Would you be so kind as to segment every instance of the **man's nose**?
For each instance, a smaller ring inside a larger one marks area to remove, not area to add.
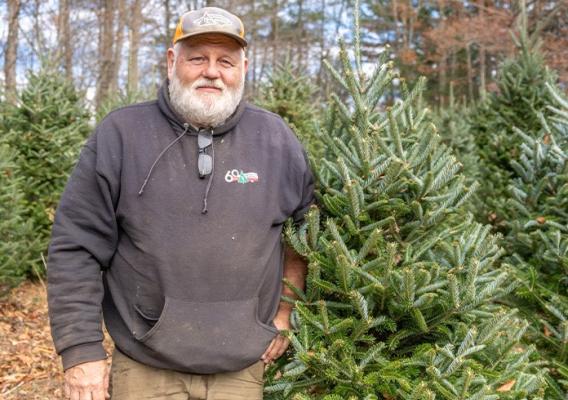
[[[216,62],[209,61],[206,65],[206,66],[203,72],[203,76],[210,79],[215,79],[220,77],[220,72],[216,64]]]

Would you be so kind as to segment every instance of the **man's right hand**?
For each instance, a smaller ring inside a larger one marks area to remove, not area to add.
[[[64,391],[67,399],[76,400],[102,400],[111,398],[108,392],[109,384],[109,369],[106,360],[100,360],[83,363],[70,368],[65,371],[65,380]]]

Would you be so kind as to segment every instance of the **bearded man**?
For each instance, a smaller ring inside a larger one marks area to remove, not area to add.
[[[48,260],[48,294],[50,319],[55,346],[62,359],[65,372],[65,396],[74,400],[100,400],[109,396],[109,381],[101,327],[102,317],[115,344],[111,377],[113,400],[146,399],[262,399],[264,365],[281,356],[289,344],[280,331],[290,329],[291,305],[280,301],[280,294],[293,295],[282,283],[283,276],[302,289],[307,263],[281,241],[282,226],[289,217],[299,224],[313,201],[313,180],[303,148],[280,117],[242,101],[245,76],[248,65],[242,21],[225,10],[211,7],[185,13],[181,18],[167,56],[169,80],[160,89],[157,100],[114,110],[101,122],[84,147],[59,204],[53,228]]]

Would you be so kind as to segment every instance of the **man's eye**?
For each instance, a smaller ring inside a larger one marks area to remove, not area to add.
[[[234,65],[231,61],[223,59],[221,61],[220,59],[220,64],[225,67],[233,67]]]
[[[205,58],[203,57],[192,57],[188,60],[191,64],[196,65],[200,65],[204,63],[205,62]]]

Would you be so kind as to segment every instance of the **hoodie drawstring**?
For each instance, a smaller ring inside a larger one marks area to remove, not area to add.
[[[207,201],[209,192],[211,188],[213,179],[214,171],[214,165],[215,161],[214,154],[214,140],[212,139],[211,144],[211,152],[212,166],[205,192],[203,201],[203,205],[202,214],[206,214],[208,212],[207,205]],[[211,129],[211,133],[213,138],[213,129]]]
[[[139,197],[142,194],[144,189],[147,184],[153,170],[156,165],[163,155],[178,141],[185,135],[187,134],[190,125],[186,122],[184,125],[184,132],[175,139],[165,148],[162,151],[158,156],[152,165],[140,189],[138,193]]]

